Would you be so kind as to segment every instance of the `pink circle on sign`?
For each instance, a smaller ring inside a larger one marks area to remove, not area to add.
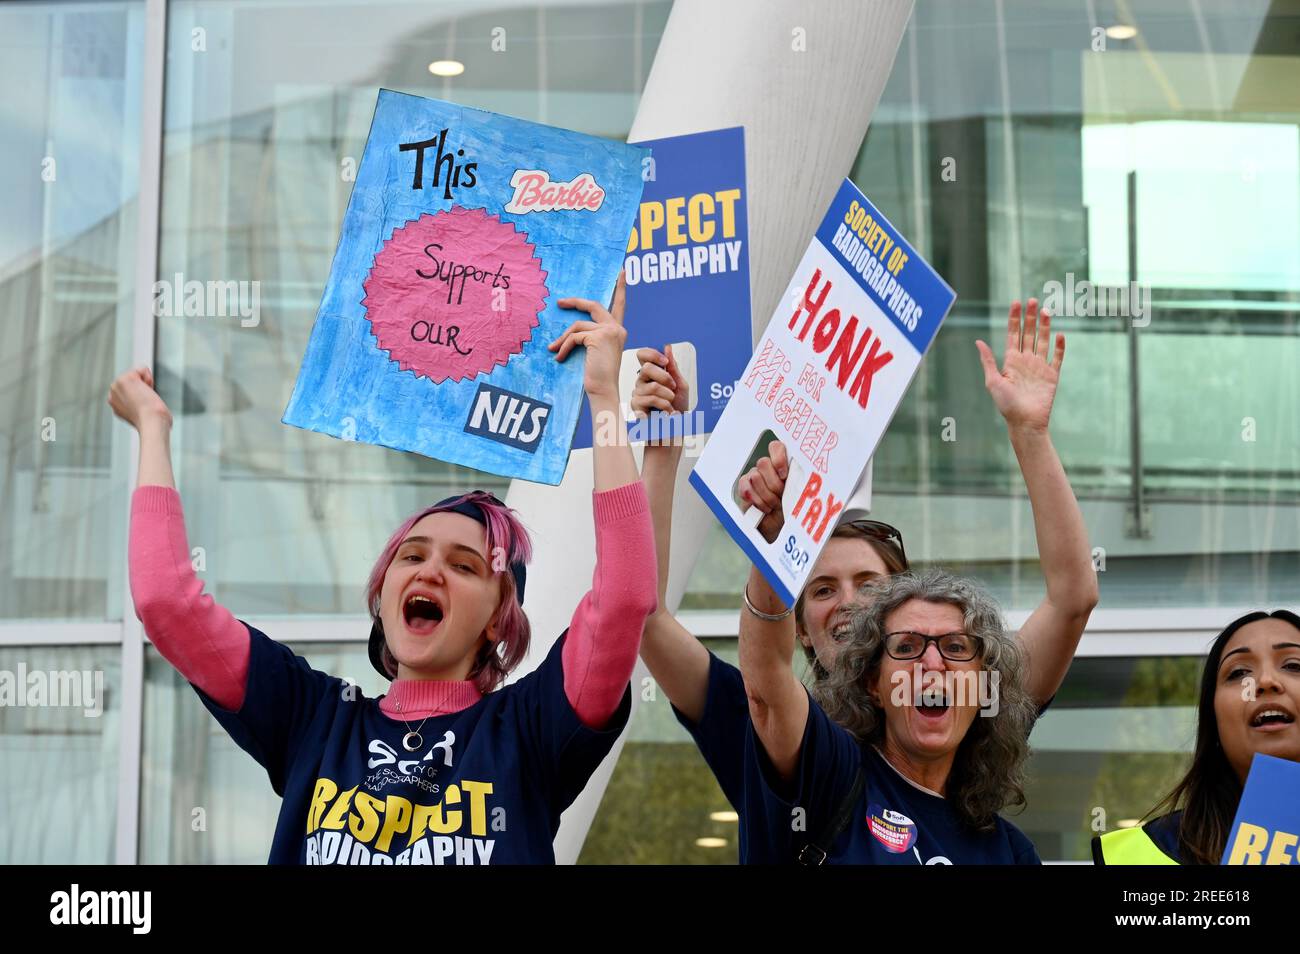
[[[483,210],[454,207],[445,211],[424,214],[398,228],[378,252],[364,284],[363,304],[380,349],[387,351],[399,367],[436,382],[465,380],[505,364],[512,355],[520,353],[536,327],[548,293],[546,275],[525,234]]]

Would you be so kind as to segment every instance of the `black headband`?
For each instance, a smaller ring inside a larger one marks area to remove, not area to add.
[[[454,512],[470,517],[487,527],[487,517],[482,507],[476,502],[462,499],[468,495],[460,494],[445,499],[434,505],[435,508],[448,507],[444,512]],[[516,561],[510,564],[510,569],[515,582],[518,603],[523,604],[526,579],[526,569],[524,563]],[[475,491],[475,493],[482,493],[494,503],[504,507],[506,505],[492,494],[487,492]],[[446,506],[458,500],[462,501],[454,506]]]

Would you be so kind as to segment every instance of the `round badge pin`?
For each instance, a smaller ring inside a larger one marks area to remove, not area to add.
[[[916,823],[906,816],[873,803],[868,806],[866,820],[871,834],[890,853],[903,853],[909,850],[915,842],[918,830]]]

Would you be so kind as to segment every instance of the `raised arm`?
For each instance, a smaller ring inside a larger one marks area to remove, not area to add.
[[[999,372],[992,350],[981,340],[977,344],[987,387],[1008,428],[1008,434],[1026,484],[1033,515],[1040,562],[1047,593],[1019,632],[1029,660],[1027,689],[1041,707],[1057,692],[1071,663],[1089,617],[1100,596],[1083,517],[1047,428],[1065,351],[1065,335],[1057,334],[1052,361],[1051,316],[1045,309],[1039,314],[1038,302],[1031,298],[1025,311],[1022,336],[1021,302],[1010,305],[1004,366]]]
[[[592,728],[603,728],[617,710],[634,668],[644,621],[656,608],[655,547],[648,503],[625,432],[618,398],[617,379],[626,333],[623,327],[624,283],[621,275],[610,311],[587,299],[560,299],[559,306],[584,311],[591,319],[574,321],[549,347],[560,362],[579,344],[587,349],[583,386],[589,401],[593,429],[594,513],[596,536],[596,564],[591,588],[573,614],[562,654],[566,697],[583,723]],[[600,439],[601,434],[613,434],[614,440]]]
[[[795,648],[795,630],[792,609],[786,607],[757,568],[751,566],[739,626],[740,663],[754,729],[774,769],[788,782],[796,770],[809,712],[808,693],[795,674],[792,661]],[[744,512],[756,507],[762,514],[757,529],[769,543],[774,542],[784,523],[782,498],[789,473],[788,453],[782,441],[771,441],[766,455],[737,482]]]
[[[644,451],[642,473],[653,521],[657,558],[658,609],[646,621],[641,646],[641,656],[654,679],[681,714],[695,724],[702,720],[706,707],[710,661],[708,651],[667,609],[666,594],[669,571],[673,501],[677,472],[683,452],[683,441],[667,438],[660,441],[648,441]],[[637,356],[640,367],[632,400],[633,412],[642,417],[655,410],[671,413],[685,413],[689,405],[689,385],[676,364],[669,345],[663,353],[651,348],[638,349]]]
[[[809,711],[808,693],[795,674],[792,661],[795,648],[795,633],[792,615],[784,615],[787,609],[758,569],[752,567],[745,587],[749,605],[742,609],[739,630],[739,658],[754,729],[773,767],[784,781],[791,781],[796,770]],[[760,617],[759,613],[782,618],[771,620]]]
[[[223,707],[234,712],[242,706],[247,680],[249,653],[249,632],[231,613],[203,592],[203,585],[193,570],[180,498],[176,490],[170,459],[169,436],[173,418],[155,389],[150,369],[141,367],[125,373],[112,382],[108,402],[116,415],[136,429],[140,440],[138,484],[132,496],[128,562],[130,584],[136,613],[155,648],[190,682]]]

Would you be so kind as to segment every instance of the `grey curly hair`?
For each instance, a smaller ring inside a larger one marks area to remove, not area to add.
[[[1008,806],[1024,806],[1024,764],[1028,755],[1028,737],[1037,713],[1024,685],[1024,657],[1015,638],[1006,632],[997,603],[980,586],[939,569],[901,574],[868,583],[859,592],[859,603],[851,616],[851,628],[827,677],[816,682],[810,692],[828,716],[864,743],[881,745],[885,732],[885,710],[871,692],[884,657],[885,622],[890,613],[912,599],[954,605],[962,611],[964,631],[981,639],[983,667],[997,674],[998,707],[995,716],[977,717],[959,745],[946,788],[946,798],[962,820],[979,831],[994,827],[996,813]]]

